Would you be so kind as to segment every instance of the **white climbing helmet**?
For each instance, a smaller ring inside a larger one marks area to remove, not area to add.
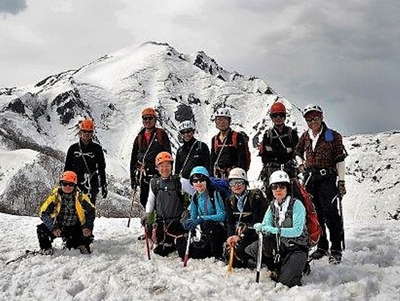
[[[279,170],[272,173],[269,179],[269,184],[282,183],[290,183],[289,175],[284,171],[283,170]]]
[[[223,108],[218,108],[215,112],[214,117],[224,117],[231,118],[231,114],[229,109],[225,107],[221,107]]]
[[[308,104],[308,106],[307,104],[303,110],[303,117],[308,113],[314,111],[318,112],[323,113],[323,112],[320,106],[319,106],[315,104]]]
[[[248,180],[247,175],[245,170],[241,168],[233,168],[230,172],[228,178],[229,181],[233,179],[241,179],[247,182],[248,182]]]
[[[178,127],[178,131],[181,132],[185,130],[193,130],[194,132],[195,128],[195,127],[192,121],[188,120],[184,120],[186,121],[181,122]]]

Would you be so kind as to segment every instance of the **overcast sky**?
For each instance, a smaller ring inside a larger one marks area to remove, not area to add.
[[[150,40],[168,43],[179,51],[190,54],[202,49],[226,69],[248,75],[255,75],[267,81],[273,88],[292,102],[302,107],[308,103],[318,103],[323,107],[328,125],[346,134],[376,132],[400,128],[399,114],[400,102],[397,98],[400,81],[400,0],[345,0],[337,1],[315,0],[302,1],[288,0],[145,0],[141,1],[127,0],[0,0],[0,87],[10,87],[36,82],[51,74],[78,67],[103,55],[127,46],[140,44]]]

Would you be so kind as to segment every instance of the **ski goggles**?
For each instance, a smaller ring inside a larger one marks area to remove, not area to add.
[[[65,187],[70,186],[68,187],[73,187],[77,184],[69,182],[61,181],[60,184]]]
[[[274,113],[270,114],[271,119],[272,118],[276,118],[280,117],[281,118],[285,118],[286,116],[286,114],[284,113]]]
[[[285,183],[273,183],[275,184],[271,184],[271,186],[270,186],[272,190],[277,190],[278,188],[281,189],[287,188],[287,184]]]
[[[206,177],[193,177],[191,180],[192,185],[194,183],[199,183],[206,182]]]
[[[94,132],[91,130],[81,130],[82,133],[91,134]]]
[[[150,121],[156,118],[154,117],[142,117],[142,120],[145,121]]]
[[[234,186],[245,185],[245,181],[241,179],[233,179],[229,181],[229,186],[234,187]]]

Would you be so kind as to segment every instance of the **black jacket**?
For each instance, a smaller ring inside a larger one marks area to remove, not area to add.
[[[258,189],[254,189],[252,190],[248,190],[242,215],[240,219],[240,212],[237,206],[237,199],[235,195],[233,195],[227,200],[226,205],[226,209],[227,217],[226,224],[228,237],[236,234],[236,228],[239,222],[244,224],[248,227],[252,227],[256,223],[262,222],[266,211],[269,205],[262,192]],[[257,236],[255,231],[251,229],[247,229],[243,234],[246,236],[250,236],[246,239],[252,239],[256,240]]]
[[[103,150],[101,146],[93,141],[86,145],[80,140],[79,142],[72,145],[68,150],[65,164],[64,171],[74,171],[78,176],[78,186],[84,193],[88,193],[88,183],[87,179],[90,179],[91,192],[99,192],[99,183],[101,186],[106,185],[106,178],[105,167],[106,167]],[[87,165],[86,167],[85,161],[86,160]],[[84,178],[86,173],[86,179]],[[85,160],[83,158],[84,155]]]
[[[296,130],[292,129],[287,126],[284,126],[282,134],[277,131],[279,130],[274,127],[271,129],[267,129],[263,137],[262,145],[260,150],[260,154],[262,159],[263,164],[271,163],[284,164],[290,160],[294,158],[295,148],[299,140],[299,138]],[[284,148],[283,143],[285,146]]]
[[[200,141],[194,138],[189,141],[184,143],[177,151],[175,163],[175,174],[179,175],[182,171],[182,177],[188,179],[189,179],[191,170],[197,166],[203,166],[207,168],[210,173],[210,152],[208,147],[205,143]]]
[[[153,141],[146,155],[146,152],[148,148],[148,144],[144,136],[145,128],[143,128],[136,137],[134,141],[131,155],[130,168],[131,181],[134,182],[134,178],[135,172],[138,166],[138,162],[144,163],[147,175],[156,175],[157,173],[155,163],[155,159],[157,155],[161,152],[166,151],[171,153],[171,148],[169,139],[167,133],[163,129],[159,128],[155,128],[152,133],[151,137],[149,141]]]
[[[246,141],[244,136],[239,132],[237,136],[237,142],[235,146],[232,137],[233,131],[229,130],[224,148],[222,150],[223,143],[220,139],[218,134],[212,138],[211,143],[211,168],[213,173],[214,167],[217,167],[222,169],[238,167],[245,169],[247,169],[245,165]],[[221,150],[221,154],[219,154]]]

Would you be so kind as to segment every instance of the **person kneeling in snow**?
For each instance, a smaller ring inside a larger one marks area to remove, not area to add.
[[[178,176],[172,176],[172,170],[173,158],[169,152],[161,152],[156,156],[155,163],[160,176],[156,176],[151,179],[148,199],[146,205],[146,212],[141,221],[142,225],[145,226],[148,236],[152,236],[153,243],[155,243],[154,253],[164,257],[176,249],[175,245],[183,236],[184,230],[180,222],[180,219],[184,210],[184,205],[181,182]],[[154,236],[151,234],[149,229],[153,229]],[[153,211],[155,214],[155,222],[154,220]]]
[[[184,222],[185,229],[197,234],[191,243],[189,249],[189,257],[199,259],[209,257],[222,258],[223,244],[226,236],[223,224],[225,220],[225,211],[223,201],[219,192],[215,190],[211,183],[208,170],[202,166],[197,166],[192,169],[190,176],[190,181],[196,191],[192,198],[190,205],[190,218]],[[186,241],[184,240],[177,246],[179,254],[183,259],[185,253]]]
[[[82,254],[91,254],[90,245],[93,240],[92,232],[95,215],[95,207],[91,202],[87,194],[82,193],[77,187],[77,174],[72,171],[65,171],[60,178],[60,185],[54,188],[48,197],[41,205],[39,211],[40,216],[43,223],[37,226],[37,233],[41,252],[46,255],[53,255],[52,241],[59,236],[64,240],[68,249],[74,248],[79,249]]]
[[[263,245],[262,247],[263,259],[271,273],[271,279],[278,281],[290,287],[300,285],[303,271],[307,261],[308,251],[308,234],[306,222],[306,211],[304,206],[300,200],[291,197],[289,175],[285,172],[280,170],[273,172],[269,179],[270,184],[268,193],[272,194],[273,199],[265,215],[262,223],[258,223],[254,225],[255,231],[264,233]],[[254,259],[257,259],[258,247],[258,241],[250,245],[244,251]]]
[[[228,238],[226,242],[225,252],[224,256],[227,262],[229,262],[231,248],[234,248],[234,254],[233,267],[248,267],[248,256],[244,251],[246,247],[258,239],[258,236],[254,230],[253,225],[262,221],[266,211],[268,203],[260,189],[248,189],[249,184],[245,170],[240,168],[233,168],[229,174],[229,185],[232,192],[233,193],[226,203],[227,222],[226,222]]]

